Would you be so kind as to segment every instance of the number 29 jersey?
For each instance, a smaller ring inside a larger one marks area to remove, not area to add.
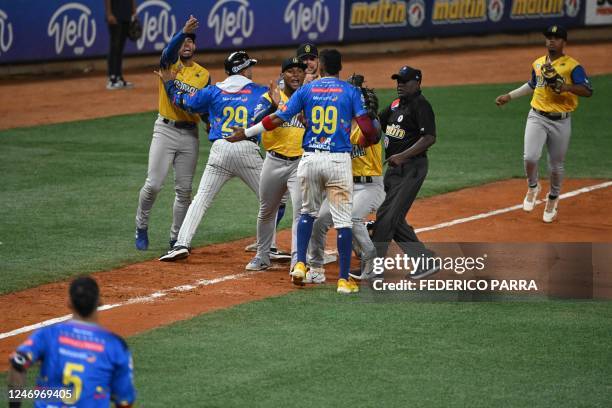
[[[37,379],[37,388],[63,388],[71,391],[71,396],[61,399],[63,406],[86,408],[108,408],[113,400],[118,407],[131,405],[134,401],[136,394],[133,382],[133,365],[131,355],[124,340],[99,325],[73,320],[38,329],[23,343],[18,347],[17,351],[27,355],[32,363],[41,361],[40,373]],[[34,403],[36,408],[58,407],[57,402],[38,400]]]

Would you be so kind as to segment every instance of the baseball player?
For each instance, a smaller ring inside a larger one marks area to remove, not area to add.
[[[307,42],[303,44],[298,48],[296,52],[296,56],[303,62],[307,65],[306,72],[306,76],[304,81],[304,85],[321,78],[321,75],[319,73],[319,55],[318,50],[315,44]]]
[[[371,277],[376,250],[369,236],[365,223],[367,215],[376,211],[385,198],[382,174],[382,141],[368,147],[359,146],[359,140],[362,136],[361,129],[353,122],[350,140],[352,144],[353,201],[352,222],[353,248],[360,256],[362,266],[358,273],[351,272],[350,276],[356,279]],[[313,227],[308,253],[309,268],[304,282],[317,284],[325,282],[324,257],[325,240],[327,232],[332,225],[332,217],[328,200],[325,198]],[[347,82],[366,92],[370,93],[368,100],[372,102],[367,108],[371,117],[376,117],[378,109],[378,100],[372,89],[363,88],[364,76],[353,74]]]
[[[199,115],[183,111],[172,104],[163,88],[164,84],[160,80],[159,87],[159,114],[154,126],[153,135],[150,147],[147,177],[139,195],[139,203],[136,215],[136,232],[135,245],[138,250],[146,250],[149,244],[148,229],[150,213],[157,196],[163,185],[171,165],[174,169],[175,179],[175,199],[173,209],[173,221],[170,232],[170,249],[175,245],[179,230],[191,201],[192,183],[199,153],[198,124],[200,120]],[[210,84],[210,76],[208,71],[192,60],[195,50],[195,31],[198,26],[198,20],[191,15],[181,32],[176,34],[162,53],[160,66],[176,70],[180,69],[175,79],[175,86],[186,92],[193,92]]]
[[[124,340],[118,336],[98,325],[99,287],[91,277],[79,277],[72,282],[69,289],[69,306],[73,313],[71,320],[42,328],[34,332],[10,357],[8,382],[9,390],[19,390],[25,386],[27,369],[37,362],[41,362],[40,371],[36,381],[37,389],[62,390],[59,398],[48,398],[35,400],[34,407],[41,408],[61,407],[103,408],[109,407],[112,401],[118,407],[131,407],[137,395],[133,383],[133,364],[130,352]],[[20,400],[11,400],[9,407],[20,407]]]
[[[531,109],[528,114],[524,138],[524,163],[528,186],[528,190],[523,202],[524,211],[531,212],[535,207],[541,188],[538,182],[538,164],[544,144],[547,144],[550,179],[550,187],[543,215],[543,222],[550,223],[557,217],[559,196],[564,174],[564,162],[571,134],[571,113],[578,107],[578,96],[590,97],[593,92],[591,85],[584,69],[579,62],[563,53],[567,38],[567,30],[563,27],[556,24],[545,29],[543,33],[546,38],[547,55],[538,58],[532,64],[531,79],[520,87],[506,94],[498,96],[495,102],[499,107],[516,98],[533,94],[531,101]]]
[[[360,144],[365,147],[377,143],[379,136],[379,130],[367,114],[363,97],[355,87],[337,78],[341,69],[341,54],[335,49],[320,52],[320,69],[322,78],[303,86],[296,91],[285,105],[281,106],[274,114],[264,117],[262,121],[247,129],[236,130],[235,136],[252,137],[266,130],[271,131],[303,111],[308,124],[302,143],[304,153],[298,167],[298,178],[301,186],[302,204],[301,213],[297,233],[297,261],[291,273],[293,284],[302,286],[306,277],[306,254],[314,220],[317,217],[325,192],[329,200],[334,226],[337,230],[340,276],[337,289],[338,293],[354,293],[359,291],[359,287],[353,280],[349,280],[352,235],[351,231],[352,223],[351,219],[353,184],[350,154],[353,148],[350,142],[351,120],[355,119],[363,134]]]
[[[260,206],[257,224],[257,254],[246,266],[245,270],[262,270],[270,267],[270,258],[269,253],[272,243],[279,206],[285,193],[289,191],[291,197],[293,210],[292,241],[291,251],[293,260],[297,258],[297,247],[296,243],[297,225],[301,203],[301,195],[297,175],[298,164],[303,152],[301,145],[305,127],[297,114],[275,130],[262,132],[262,143],[267,153],[264,161],[260,179],[259,190]],[[262,96],[256,108],[253,121],[257,122],[267,115],[276,111],[279,106],[283,106],[302,84],[304,80],[306,66],[296,56],[283,61],[281,69],[285,88],[281,91],[271,83],[270,91]]]
[[[225,183],[235,176],[239,177],[259,197],[259,180],[263,162],[258,145],[259,133],[234,144],[224,139],[232,134],[232,127],[239,126],[247,127],[256,105],[268,88],[252,82],[253,66],[258,62],[243,51],[237,51],[230,54],[225,61],[225,70],[228,76],[224,81],[192,93],[185,92],[176,87],[173,72],[167,69],[160,70],[159,75],[163,79],[166,91],[174,104],[190,113],[209,113],[211,125],[209,140],[213,143],[198,191],[188,210],[179,232],[176,244],[168,253],[160,257],[160,261],[175,261],[189,256],[191,241],[201,220],[217,194]]]

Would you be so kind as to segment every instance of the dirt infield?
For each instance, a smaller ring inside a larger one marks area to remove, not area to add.
[[[101,313],[102,323],[119,334],[128,336],[221,308],[271,296],[277,296],[293,290],[284,265],[262,273],[241,274],[251,255],[241,251],[245,244],[252,242],[252,238],[196,249],[188,261],[166,265],[155,260],[93,275],[100,282],[105,304],[119,306]],[[86,119],[155,110],[157,102],[157,81],[151,73],[142,73],[129,76],[137,85],[135,89],[110,92],[105,90],[105,79],[101,76],[0,85],[1,129]],[[608,207],[612,199],[612,188],[607,187],[561,201],[558,221],[549,226],[540,221],[542,204],[530,215],[517,210],[461,224],[439,228],[418,234],[426,242],[610,242],[612,222]],[[377,57],[370,61],[346,61],[344,72],[363,72],[372,87],[391,87],[390,74],[401,65],[408,63],[424,70],[424,86],[476,83],[494,83],[525,80],[529,75],[529,63],[543,52],[543,47],[525,47],[444,54],[434,53],[414,57],[406,56]],[[416,201],[408,221],[418,229],[519,204],[525,191],[524,180],[508,180]],[[68,282],[58,282],[7,295],[0,296],[1,333],[67,314],[66,297]],[[584,64],[591,75],[612,72],[612,68],[607,62],[612,51],[612,43],[570,46],[566,51]],[[7,355],[28,333],[0,339],[0,355]],[[263,66],[256,70],[256,80],[263,82],[276,77],[278,67]],[[603,180],[566,180],[564,192],[597,184]],[[287,249],[290,241],[289,231],[282,231],[277,239]],[[212,69],[213,78],[220,79],[224,76],[220,69]],[[338,270],[333,264],[326,275],[333,277]],[[0,370],[6,370],[6,359],[0,359]]]
[[[149,72],[126,75],[137,86],[131,90],[107,91],[105,87],[105,78],[101,76],[89,76],[70,79],[19,81],[1,84],[0,101],[0,129],[55,123],[156,110],[158,89],[156,76]],[[347,76],[354,71],[365,74],[368,86],[379,88],[393,87],[390,75],[402,65],[407,64],[423,69],[423,87],[432,86],[506,82],[528,80],[530,73],[529,66],[536,57],[544,54],[544,47],[527,46],[519,48],[481,49],[472,51],[440,52],[429,53],[413,56],[404,54],[375,56],[367,60],[349,60],[344,63],[343,73]],[[612,66],[608,63],[612,50],[612,42],[589,45],[581,44],[568,46],[567,53],[583,63],[589,75],[612,73]],[[277,77],[280,67],[260,65],[254,70],[255,81],[265,83]],[[225,76],[221,68],[212,68],[211,73],[214,81],[222,80]],[[201,52],[196,59],[206,66],[206,55]],[[266,55],[252,55],[264,63]]]
[[[177,321],[191,318],[202,313],[250,301],[283,294],[294,290],[289,280],[287,264],[276,264],[273,269],[258,273],[245,273],[243,268],[252,255],[241,250],[246,244],[252,242],[252,238],[195,249],[187,260],[176,263],[162,263],[155,260],[93,275],[100,282],[104,303],[108,305],[122,303],[119,307],[101,313],[102,323],[122,335],[128,336]],[[421,233],[419,237],[428,242],[609,242],[612,229],[612,218],[607,207],[612,200],[612,186],[561,200],[558,221],[553,224],[545,224],[540,220],[543,205],[539,205],[533,213],[526,214],[520,209],[483,219]],[[515,179],[462,190],[426,199],[417,200],[409,216],[409,221],[418,229],[515,205],[521,202],[525,188],[524,181]],[[67,314],[66,297],[68,281],[45,285],[0,297],[1,333]],[[6,355],[28,335],[22,334],[0,340],[0,355]],[[603,180],[566,180],[565,191],[599,184]],[[281,247],[290,247],[290,231],[284,230],[278,236]],[[333,284],[337,270],[336,263],[327,266],[329,281]],[[6,370],[6,360],[0,360],[0,370]]]

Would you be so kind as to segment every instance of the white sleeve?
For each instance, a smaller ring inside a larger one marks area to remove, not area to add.
[[[515,99],[524,96],[530,95],[535,91],[531,87],[528,82],[527,82],[518,88],[508,93],[510,95],[511,99]]]

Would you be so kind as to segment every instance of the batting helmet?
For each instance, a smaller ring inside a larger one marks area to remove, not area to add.
[[[246,51],[237,51],[232,53],[226,58],[224,63],[225,71],[228,75],[234,75],[247,68],[256,64],[258,60],[250,58]]]

